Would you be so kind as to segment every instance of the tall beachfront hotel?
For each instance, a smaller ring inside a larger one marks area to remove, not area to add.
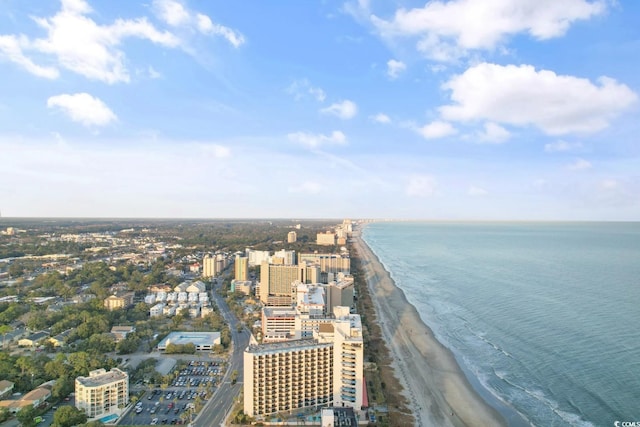
[[[327,406],[350,407],[360,411],[363,404],[363,342],[360,315],[350,314],[348,307],[336,307],[335,313],[336,317],[331,323],[321,324],[313,339],[294,340],[275,343],[250,345],[244,352],[244,412],[250,416],[260,417],[281,412],[295,412],[306,408]]]

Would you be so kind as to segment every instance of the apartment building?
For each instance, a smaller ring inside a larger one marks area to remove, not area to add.
[[[235,259],[235,281],[248,281],[248,257],[236,256]]]
[[[275,265],[262,262],[260,272],[260,285],[258,295],[262,303],[268,306],[291,306],[295,300],[296,296],[294,282],[309,283],[318,283],[320,278],[320,272],[318,266],[294,265]]]
[[[284,307],[264,307],[262,311],[262,336],[263,342],[276,342],[288,340],[295,338],[296,334],[296,317],[297,313],[295,309]]]
[[[349,307],[336,307],[333,314],[333,319],[325,318],[319,324],[313,339],[304,339],[248,346],[244,354],[244,412],[251,416],[260,417],[280,412],[293,412],[309,407],[332,406],[346,406],[360,412],[363,402],[363,393],[364,381],[363,372],[364,350],[360,317],[349,313]]]
[[[323,343],[313,340],[300,340],[248,346],[244,354],[244,412],[251,416],[263,416],[280,412],[298,411],[304,408],[333,405],[333,363],[334,355],[332,343]]]
[[[299,263],[310,263],[319,265],[320,269],[322,273],[339,273],[350,274],[350,258],[348,254],[330,254],[308,253],[304,253],[298,255]]]
[[[327,232],[325,233],[317,233],[317,237],[316,242],[317,245],[321,245],[334,246],[336,243],[336,237],[335,233],[331,232]]]
[[[117,292],[117,293],[108,297],[104,301],[104,307],[109,310],[123,309],[129,306],[133,305],[134,293],[132,292]]]
[[[97,418],[107,414],[118,413],[129,403],[129,379],[127,373],[116,368],[112,368],[108,373],[105,369],[100,369],[89,372],[89,377],[80,376],[75,379],[76,408],[84,412],[88,418]]]
[[[202,276],[205,278],[211,278],[217,276],[219,272],[217,269],[217,265],[215,256],[212,256],[208,254],[204,256],[202,263],[203,271]]]

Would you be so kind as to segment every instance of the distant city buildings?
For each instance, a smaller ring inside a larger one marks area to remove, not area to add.
[[[317,234],[316,243],[317,245],[321,245],[332,246],[336,245],[336,234],[332,232],[328,231],[326,232]]]
[[[76,408],[82,411],[91,419],[103,417],[110,414],[120,414],[124,408],[129,402],[129,378],[127,373],[116,368],[112,368],[109,372],[104,369],[94,370],[90,372],[88,377],[81,376],[76,378],[75,383],[75,404]]]
[[[295,243],[297,240],[297,233],[294,231],[290,231],[287,236],[287,242],[290,243]]]

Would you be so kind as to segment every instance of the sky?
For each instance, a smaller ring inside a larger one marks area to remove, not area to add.
[[[0,213],[5,217],[312,218],[381,218],[467,220],[640,220],[640,2],[633,0],[475,0],[426,1],[354,0],[341,1],[75,0],[0,0]]]

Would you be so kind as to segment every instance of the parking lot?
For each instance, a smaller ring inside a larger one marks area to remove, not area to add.
[[[223,369],[218,363],[206,361],[202,362],[192,361],[187,366],[175,369],[173,381],[165,388],[157,388],[147,391],[127,414],[120,420],[119,424],[126,425],[175,425],[186,424],[196,416],[196,409],[201,408],[212,395]]]

